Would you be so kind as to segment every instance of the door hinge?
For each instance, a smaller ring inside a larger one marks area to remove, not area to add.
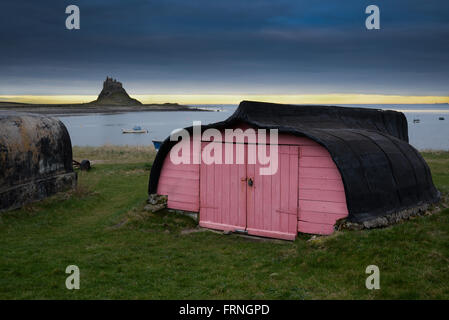
[[[289,211],[285,210],[284,210],[279,209],[275,211],[277,212],[291,215],[298,215],[298,210],[297,208],[296,212]]]

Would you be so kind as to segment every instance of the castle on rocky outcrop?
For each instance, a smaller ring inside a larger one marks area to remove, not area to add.
[[[111,77],[107,77],[105,81],[103,83],[103,89],[118,90],[122,89],[122,83]]]
[[[126,106],[127,105],[141,105],[142,103],[137,100],[130,97],[127,93],[125,89],[123,88],[122,83],[111,77],[107,77],[103,84],[103,88],[98,97],[95,101],[91,102],[91,104],[104,105]]]

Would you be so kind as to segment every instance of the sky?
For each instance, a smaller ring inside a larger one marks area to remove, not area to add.
[[[129,93],[140,97],[147,102],[153,98],[210,102],[226,102],[250,96],[256,97],[271,96],[272,100],[314,98],[325,100],[330,97],[350,101],[362,97],[364,102],[375,102],[386,97],[402,97],[431,96],[425,101],[449,103],[449,0],[374,0],[370,1],[356,0],[150,0],[105,1],[95,0],[38,0],[2,0],[0,15],[0,100],[41,99],[64,101],[88,100],[97,95],[106,76],[117,78]],[[365,8],[372,3],[380,8],[380,30],[367,30],[365,26]],[[80,30],[65,29],[66,8],[70,3],[80,7]]]

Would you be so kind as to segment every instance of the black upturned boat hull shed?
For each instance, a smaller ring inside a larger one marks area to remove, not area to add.
[[[209,128],[223,129],[244,123],[254,128],[277,129],[282,133],[309,138],[327,149],[340,173],[344,187],[348,212],[347,221],[360,223],[439,201],[440,194],[433,184],[430,169],[418,151],[408,143],[408,126],[404,113],[387,110],[360,108],[310,105],[286,105],[258,102],[242,101],[235,112],[227,120],[201,127],[203,131]],[[166,157],[176,142],[172,141],[168,137],[163,143],[156,157],[150,174],[149,194],[157,194],[159,177]],[[192,127],[188,127],[187,131],[192,132]]]
[[[34,114],[5,111],[0,111],[0,212],[20,207],[27,202],[42,199],[57,192],[76,187],[77,176],[72,167],[72,149],[70,137],[64,124],[60,121],[54,118]]]

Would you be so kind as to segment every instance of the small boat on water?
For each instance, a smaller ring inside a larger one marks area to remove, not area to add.
[[[158,151],[163,141],[152,140],[154,146],[156,150],[157,151]]]
[[[439,117],[439,120],[445,120],[445,118],[443,117]]]
[[[136,126],[131,129],[122,129],[122,132],[123,134],[128,133],[148,133],[148,130],[144,129],[143,130],[140,126]]]
[[[420,123],[420,119],[416,118],[413,120],[413,123]]]

